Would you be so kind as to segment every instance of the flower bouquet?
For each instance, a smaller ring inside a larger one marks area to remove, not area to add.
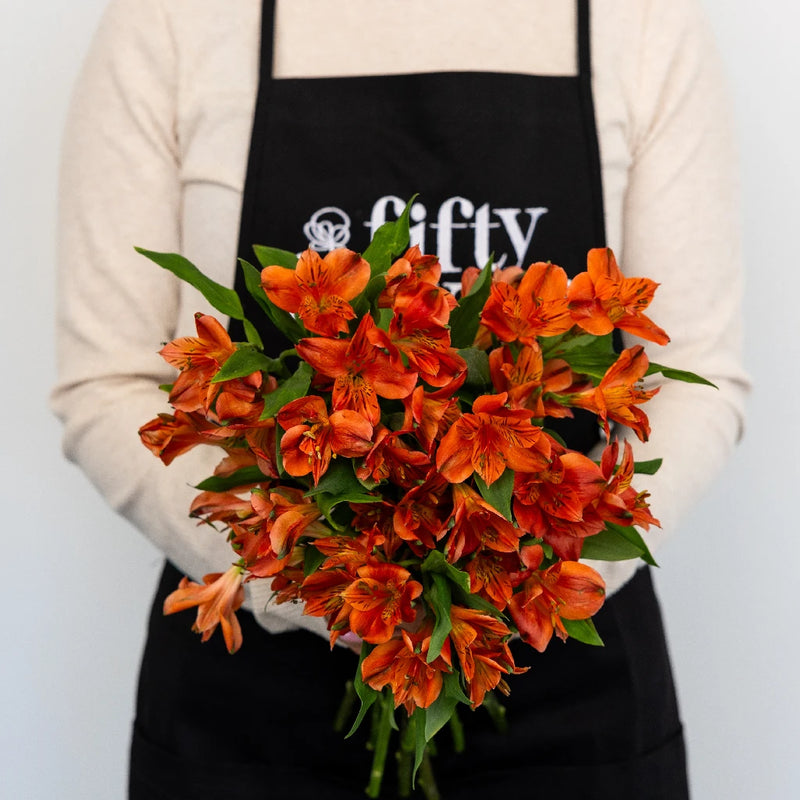
[[[415,776],[428,797],[437,796],[428,761],[431,739],[450,722],[459,741],[457,708],[486,705],[497,718],[502,714],[492,692],[509,693],[508,677],[525,670],[515,664],[508,642],[515,634],[541,652],[554,636],[602,644],[591,620],[604,601],[604,582],[596,571],[577,559],[640,558],[655,563],[637,529],[659,524],[649,511],[648,496],[631,486],[635,471],[653,473],[660,462],[634,463],[631,448],[610,438],[611,422],[629,426],[642,441],[649,436],[648,416],[639,407],[659,390],[642,388],[641,379],[655,371],[674,379],[704,382],[695,375],[651,364],[640,345],[618,352],[611,333],[617,328],[663,345],[668,336],[643,314],[657,286],[646,278],[624,278],[609,249],[590,251],[587,271],[568,281],[565,271],[550,262],[493,272],[492,265],[465,270],[460,301],[441,285],[438,259],[408,245],[408,207],[400,219],[382,226],[363,255],[344,249],[296,254],[267,247],[254,247],[261,269],[242,261],[248,290],[271,325],[292,344],[274,358],[264,353],[258,319],[245,319],[237,292],[213,282],[181,256],[139,251],[197,288],[220,313],[243,322],[247,342],[234,343],[215,317],[196,315],[197,335],[168,342],[160,354],[180,372],[168,391],[173,414],[162,414],[139,430],[143,443],[166,464],[196,445],[213,445],[225,451],[214,475],[200,484],[190,514],[220,528],[232,547],[234,562],[226,572],[205,576],[203,586],[184,578],[165,604],[165,614],[197,606],[194,628],[206,640],[219,625],[231,653],[243,643],[235,613],[242,603],[244,582],[270,579],[275,603],[303,603],[304,613],[326,619],[331,643],[361,644],[352,690],[360,701],[353,732],[372,708],[374,760],[367,795],[378,798],[397,708],[404,706],[398,752],[401,797],[410,793]],[[547,421],[572,416],[574,408],[593,412],[607,442],[597,460],[568,448]]]

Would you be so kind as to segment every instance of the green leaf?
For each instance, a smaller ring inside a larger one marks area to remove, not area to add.
[[[491,485],[487,485],[477,473],[473,477],[482,497],[496,510],[508,520],[513,521],[511,509],[511,501],[514,483],[514,471],[508,468]]]
[[[606,529],[595,535],[588,537],[584,540],[581,552],[581,558],[608,561],[617,561],[641,558],[647,563],[657,567],[657,565],[638,531],[633,527],[622,526],[606,523]]]
[[[218,383],[224,381],[247,376],[255,372],[262,371],[269,372],[270,368],[274,366],[275,360],[252,348],[244,347],[235,351],[213,378],[211,383]]]
[[[372,277],[376,276],[387,271],[395,257],[402,255],[408,247],[410,226],[409,221],[410,209],[418,195],[414,195],[408,202],[399,218],[395,222],[385,222],[374,234],[371,242],[363,254],[363,258],[370,264]]]
[[[549,360],[556,357],[563,357],[564,354],[572,350],[584,348],[595,343],[598,338],[605,338],[586,333],[580,333],[576,335],[572,330],[559,335],[550,337],[541,337],[539,340],[544,360]]]
[[[484,351],[473,347],[469,347],[458,350],[458,354],[463,358],[467,365],[467,376],[465,385],[474,389],[478,395],[483,394],[493,393],[494,389],[492,384],[489,366],[488,354]]]
[[[373,689],[363,682],[361,669],[363,661],[374,647],[366,642],[363,642],[358,664],[355,674],[354,681],[354,687],[361,704],[358,714],[350,730],[347,734],[345,738],[351,737],[357,730],[360,726],[366,714],[379,696],[379,692]]]
[[[339,531],[346,527],[333,518],[332,514],[335,507],[343,503],[372,503],[381,502],[382,498],[365,492],[364,488],[355,475],[352,461],[348,459],[334,461],[320,480],[318,485],[310,489],[304,495],[308,497],[314,497],[316,503],[330,525]]]
[[[663,458],[658,458],[650,460],[634,462],[634,472],[639,474],[648,475],[655,475],[660,468],[663,462]]]
[[[427,721],[427,709],[418,707],[414,710],[416,738],[414,766],[412,776],[412,786],[413,786],[417,773],[422,763],[425,753],[427,745],[426,733]]]
[[[491,258],[481,272],[478,278],[468,294],[460,300],[458,305],[452,312],[450,316],[451,340],[452,346],[458,349],[469,348],[473,345],[480,322],[480,314],[490,293],[493,263]]]
[[[277,248],[260,245],[254,245],[253,250],[259,262],[263,268],[271,266],[280,266],[288,269],[295,270],[298,261],[298,257],[295,253]]]
[[[569,636],[585,644],[596,646],[605,646],[596,629],[595,625],[591,619],[579,620],[570,620],[562,618],[561,620]]]
[[[421,565],[421,569],[423,573],[438,574],[445,576],[453,583],[465,592],[470,593],[470,580],[468,574],[449,563],[442,552],[434,550],[430,552]]]
[[[319,550],[313,545],[309,543],[305,545],[304,552],[303,575],[307,577],[315,572],[322,563],[326,560],[327,556]]]
[[[215,309],[228,316],[238,320],[244,320],[244,315],[240,299],[235,291],[218,283],[205,275],[193,264],[187,259],[179,254],[169,253],[160,253],[136,247],[136,251],[145,256],[161,267],[169,271],[198,290]]]
[[[261,415],[262,420],[275,417],[282,407],[290,402],[306,395],[310,386],[313,375],[313,369],[306,361],[301,361],[295,373],[281,384],[275,390],[264,397],[264,409]]]
[[[244,259],[239,259],[240,265],[243,271],[246,286],[249,293],[279,331],[285,335],[294,345],[307,334],[303,325],[289,313],[275,305],[267,296],[261,286],[261,278],[259,270]]]
[[[478,595],[456,589],[456,596],[459,605],[465,606],[482,612],[490,616],[493,616],[498,619],[503,619],[503,615],[492,603]]]
[[[425,739],[429,742],[441,728],[449,722],[457,705],[462,702],[470,706],[470,701],[461,688],[458,672],[443,673],[443,685],[440,694],[427,710],[425,722]]]
[[[573,371],[596,379],[601,380],[609,368],[617,361],[618,354],[614,351],[612,333],[601,337],[581,335],[561,345],[548,354],[548,358],[561,358],[569,364]]]
[[[358,480],[353,469],[353,462],[349,459],[338,459],[333,461],[327,471],[320,479],[319,484],[306,492],[306,496],[313,497],[323,494],[330,494],[336,496],[343,496],[353,494],[359,496],[359,500],[353,502],[378,502],[382,499],[365,493],[363,486]]]
[[[435,618],[435,622],[431,638],[427,659],[427,663],[432,663],[441,653],[442,648],[452,628],[452,622],[450,617],[451,601],[451,595],[450,584],[443,574],[435,572],[432,576],[432,582],[430,588],[425,593],[426,599],[433,610]]]
[[[716,385],[704,378],[692,372],[670,368],[651,362],[645,375],[660,373],[665,377],[669,379],[690,383],[706,385],[716,389]]]
[[[586,538],[583,543],[581,551],[581,558],[606,561],[619,561],[639,558],[642,554],[642,550],[613,530],[606,529],[598,533]]]
[[[268,479],[257,466],[249,466],[238,469],[230,475],[225,477],[217,476],[210,477],[195,486],[197,490],[221,493],[252,484],[260,483]]]
[[[650,552],[648,547],[637,528],[633,526],[625,526],[606,522],[606,528],[610,529],[639,549],[641,553],[640,557],[651,566],[657,567],[658,565]]]
[[[248,342],[257,348],[263,349],[263,342],[257,329],[247,318],[242,319],[245,335]]]

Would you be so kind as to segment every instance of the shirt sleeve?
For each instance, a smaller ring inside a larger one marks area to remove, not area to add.
[[[665,380],[658,395],[644,407],[653,429],[649,441],[643,445],[626,429],[618,428],[616,434],[631,441],[637,459],[663,458],[663,465],[655,477],[636,475],[634,486],[651,493],[652,511],[663,525],[644,536],[652,551],[661,546],[721,471],[743,429],[744,402],[750,384],[742,365],[742,308],[743,283],[738,196],[737,156],[727,88],[712,34],[696,0],[651,0],[643,13],[643,31],[636,44],[639,50],[631,113],[630,147],[633,157],[624,209],[624,273],[629,276],[647,276],[661,284],[647,314],[672,337],[668,346],[645,345],[652,362],[698,373],[715,384],[717,389]],[[611,594],[628,580],[641,562],[596,563]],[[624,336],[626,346],[642,342]]]
[[[187,516],[196,483],[211,473],[223,454],[217,448],[199,447],[178,459],[167,468],[141,445],[137,432],[141,425],[167,409],[166,396],[158,387],[175,379],[172,370],[155,355],[161,344],[175,337],[181,290],[178,280],[133,251],[136,245],[167,252],[181,252],[181,168],[176,116],[179,53],[166,11],[157,0],[113,0],[104,15],[76,85],[64,137],[61,169],[57,293],[58,377],[51,404],[64,425],[63,449],[67,457],[81,467],[109,504],[141,530],[181,570],[198,581],[205,573],[223,570],[233,555],[224,538],[207,526],[199,526]],[[301,625],[327,637],[323,620],[303,616],[295,605],[268,606],[268,581],[249,583],[247,605],[272,632]]]

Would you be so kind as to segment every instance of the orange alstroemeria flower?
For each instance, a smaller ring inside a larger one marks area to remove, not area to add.
[[[598,503],[598,513],[606,520],[619,525],[629,526],[634,525],[649,531],[650,524],[660,527],[659,521],[649,512],[648,492],[637,492],[631,484],[635,467],[632,446],[625,440],[622,460],[617,468],[619,444],[616,440],[605,448],[601,458],[601,470],[608,483]]]
[[[452,511],[452,493],[446,478],[433,470],[424,483],[409,490],[397,504],[393,518],[394,530],[400,538],[407,542],[415,554],[423,558],[428,550],[435,549],[437,541],[446,534]]]
[[[249,498],[243,498],[232,492],[216,492],[204,491],[195,497],[190,507],[190,516],[200,518],[205,522],[221,522],[227,525],[233,522],[243,523],[250,518],[256,518]]]
[[[170,391],[169,401],[175,409],[186,412],[204,412],[211,420],[228,421],[236,418],[259,417],[262,402],[258,393],[262,386],[262,373],[257,371],[247,376],[218,383],[211,383],[214,376],[236,350],[225,328],[212,316],[198,313],[194,316],[198,336],[179,338],[165,345],[159,353],[167,362],[181,371]]]
[[[511,637],[511,632],[506,625],[492,616],[472,609],[452,605],[450,611],[452,627],[449,635],[458,656],[474,709],[483,703],[486,693],[497,688],[505,694],[509,693],[503,676],[507,674],[519,674],[527,670],[516,668],[507,640]]]
[[[254,508],[265,520],[269,531],[269,542],[276,555],[280,558],[291,552],[295,545],[302,536],[313,537],[329,535],[330,530],[321,520],[323,516],[317,504],[307,498],[299,497],[300,492],[286,487],[278,487],[267,494],[255,491],[250,498]]]
[[[332,392],[332,403],[334,410],[351,409],[358,412],[373,425],[377,425],[380,419],[380,408],[378,397],[389,399],[402,399],[410,395],[417,383],[417,373],[407,371],[386,333],[376,327],[371,315],[364,315],[352,339],[309,338],[303,339],[296,345],[297,353],[320,374],[334,380]]]
[[[610,437],[609,419],[630,427],[641,441],[647,441],[650,430],[648,416],[636,406],[648,402],[660,389],[645,390],[636,387],[648,371],[649,361],[642,346],[636,346],[622,351],[616,362],[609,368],[598,386],[575,394],[564,396],[570,405],[586,409],[596,414],[602,422],[607,441]]]
[[[564,269],[549,263],[539,262],[530,265],[517,286],[501,282],[492,283],[490,295],[481,314],[481,322],[504,343],[517,341],[531,346],[539,336],[554,336],[565,332],[572,327],[573,322],[570,316],[566,297],[568,280]]]
[[[560,359],[553,359],[544,364],[540,345],[536,344],[521,347],[515,359],[509,346],[495,348],[489,355],[489,365],[492,382],[497,392],[508,392],[510,405],[515,408],[529,408],[535,418],[540,419],[546,416],[557,418],[572,416],[572,412],[559,403],[549,398],[548,393],[563,393],[573,387],[573,373],[567,362]]]
[[[417,707],[427,708],[439,697],[443,683],[442,673],[451,671],[452,667],[450,641],[446,639],[440,655],[428,665],[427,658],[433,625],[427,625],[413,634],[406,630],[401,630],[401,638],[390,640],[375,647],[362,663],[361,668],[363,681],[378,692],[388,685],[392,688],[395,706],[403,705],[410,716]]]
[[[354,577],[358,568],[363,565],[374,561],[373,552],[384,544],[384,536],[377,528],[373,527],[357,536],[350,535],[321,537],[315,541],[315,548],[327,556],[320,568],[326,570],[341,567],[351,570]]]
[[[226,330],[217,319],[209,315],[198,313],[194,315],[197,337],[182,337],[166,344],[159,352],[165,361],[182,372],[187,373],[205,373],[210,369],[212,377],[236,350]]]
[[[492,274],[492,282],[506,283],[514,285],[518,284],[525,272],[519,265],[510,267],[495,269]],[[481,272],[477,267],[471,266],[463,269],[461,280],[461,298],[466,297],[471,291]],[[472,346],[482,350],[488,350],[492,344],[492,335],[487,326],[480,324]]]
[[[276,453],[276,425],[274,417],[263,420],[260,420],[257,425],[245,429],[245,437],[249,451],[255,458],[256,464],[265,475],[274,478],[279,478]]]
[[[541,469],[547,464],[550,450],[549,441],[540,428],[530,424],[531,411],[523,409],[512,409],[507,406],[507,393],[479,396],[473,403],[473,413],[463,414],[442,439],[437,452],[436,463],[438,471],[451,483],[463,483],[476,471],[487,484],[491,484],[500,477],[507,467],[516,471],[531,472]]]
[[[201,444],[216,444],[215,438],[219,428],[206,420],[202,414],[176,411],[174,415],[163,413],[140,428],[139,435],[143,444],[167,466],[178,456]]]
[[[248,579],[273,577],[288,567],[297,557],[296,553],[290,552],[279,558],[272,548],[269,536],[269,524],[263,520],[259,522],[251,518],[246,520],[242,524],[232,521],[228,523],[230,528],[229,543],[233,549],[239,556],[249,575]]]
[[[514,594],[508,606],[509,611],[522,639],[541,653],[545,650],[554,633],[564,641],[568,635],[561,619],[582,620],[593,616],[603,604],[605,595],[605,584],[599,574],[587,565],[572,561],[559,561],[543,571],[538,571],[538,566],[541,561],[541,548],[537,546],[522,549],[530,552],[523,555],[532,571],[522,584],[521,590]]]
[[[376,563],[362,566],[357,569],[357,579],[341,593],[342,599],[351,606],[349,621],[350,629],[365,641],[376,644],[386,642],[393,636],[398,625],[413,622],[416,616],[414,600],[421,595],[423,587],[419,582],[411,579],[411,573],[399,565],[387,563]]]
[[[432,386],[444,387],[467,370],[463,359],[451,345],[448,323],[450,312],[456,304],[455,298],[443,288],[430,284],[420,282],[412,291],[399,290],[395,298],[394,314],[389,327],[389,336],[395,347],[407,357],[410,368],[418,372],[421,378]]]
[[[448,532],[445,553],[449,562],[454,563],[465,555],[469,555],[482,548],[504,553],[516,552],[519,547],[519,539],[524,533],[499,513],[467,484],[458,482],[452,486],[454,509],[452,519],[452,526]]]
[[[463,569],[469,575],[471,591],[485,598],[501,611],[505,609],[513,594],[513,586],[510,575],[519,571],[519,557],[517,553],[503,553],[486,549],[482,549],[476,553],[474,557],[467,562]]]
[[[413,432],[418,441],[428,453],[432,452],[436,440],[448,430],[461,414],[457,398],[453,397],[449,387],[430,393],[426,392],[424,386],[418,386],[409,397],[404,399],[405,413],[403,425],[403,432]]]
[[[386,287],[379,297],[378,305],[382,308],[388,308],[393,306],[398,289],[417,285],[422,282],[434,285],[438,285],[441,275],[441,265],[436,255],[424,255],[418,246],[414,245],[408,249],[404,255],[393,263],[386,275]]]
[[[328,468],[332,457],[338,455],[350,458],[360,457],[368,453],[373,446],[372,439],[373,425],[357,412],[347,409],[333,412],[329,417],[325,401],[320,397],[312,395],[296,399],[282,407],[277,416],[278,422],[285,431],[280,443],[280,450],[286,472],[296,477],[312,474],[315,487]]]
[[[330,569],[319,569],[304,579],[300,588],[300,596],[305,604],[303,614],[311,616],[327,618],[330,634],[330,643],[332,648],[340,635],[349,631],[348,620],[352,609],[345,601],[342,594],[352,583],[354,575],[349,568],[334,568]]]
[[[662,345],[670,342],[667,334],[641,312],[651,303],[658,283],[646,278],[625,278],[618,266],[613,252],[607,248],[597,248],[590,251],[587,258],[587,271],[576,276],[571,283],[568,292],[570,314],[575,323],[588,332],[597,335],[604,335],[617,328]]]
[[[515,475],[514,496],[514,515],[520,525],[527,531],[551,544],[557,556],[566,560],[577,560],[580,556],[583,540],[587,537],[600,532],[605,526],[594,507],[605,488],[606,482],[599,467],[587,457],[579,453],[570,451],[553,454],[551,463],[546,470],[530,474],[519,473]]]
[[[380,425],[376,430],[374,437],[375,441],[370,452],[366,454],[362,464],[356,468],[356,475],[361,481],[371,480],[377,483],[388,481],[394,485],[406,488],[414,487],[425,478],[431,468],[431,462],[427,453],[413,449],[404,441],[403,432],[394,432]]]
[[[196,584],[185,577],[180,581],[179,588],[170,594],[165,600],[163,610],[164,614],[171,614],[193,607],[197,607],[197,617],[193,627],[194,632],[202,634],[202,642],[207,641],[213,633],[217,625],[221,626],[226,645],[230,653],[236,652],[242,644],[242,635],[239,623],[234,613],[242,606],[244,598],[243,582],[244,570],[239,565],[233,565],[227,572],[206,575],[203,579],[205,585]]]
[[[396,507],[385,499],[380,502],[359,504],[350,502],[349,506],[355,515],[351,521],[351,525],[353,529],[374,538],[374,546],[381,548],[384,558],[391,561],[399,548],[403,545],[403,541],[396,532],[393,519]],[[319,541],[319,548],[324,553],[324,542]],[[367,558],[361,558],[361,563],[365,562]]]
[[[278,266],[268,266],[261,272],[261,285],[270,300],[281,309],[298,315],[308,330],[314,333],[333,337],[348,331],[348,321],[354,319],[356,315],[349,302],[363,291],[370,279],[370,265],[355,252],[341,248],[332,251],[322,258],[315,251],[307,250],[301,254],[294,270]]]

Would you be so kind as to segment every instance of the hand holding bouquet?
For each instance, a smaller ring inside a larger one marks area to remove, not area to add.
[[[400,748],[408,787],[424,759],[427,745],[463,704],[473,709],[492,700],[493,689],[508,694],[507,677],[520,672],[507,643],[514,633],[541,652],[554,636],[601,644],[590,617],[603,605],[604,581],[578,558],[653,560],[637,529],[659,524],[649,511],[648,497],[631,486],[635,471],[657,470],[658,461],[635,465],[630,447],[611,440],[611,423],[626,425],[645,441],[650,427],[641,406],[659,390],[640,387],[647,374],[701,382],[697,376],[651,364],[640,345],[617,353],[611,332],[617,328],[663,345],[668,336],[643,314],[657,286],[646,278],[625,279],[608,249],[590,251],[587,271],[569,282],[563,269],[548,262],[493,273],[491,266],[465,271],[460,301],[441,286],[438,259],[408,245],[408,210],[398,221],[381,227],[363,256],[341,248],[322,255],[255,247],[261,270],[243,261],[247,287],[265,316],[246,320],[238,294],[211,281],[180,256],[142,252],[193,285],[222,313],[242,321],[248,342],[234,343],[216,318],[197,314],[197,336],[175,339],[160,354],[180,372],[168,395],[174,414],[163,414],[140,429],[141,440],[167,464],[196,445],[214,445],[225,451],[214,476],[201,483],[190,513],[226,534],[236,560],[226,572],[205,577],[203,586],[184,579],[165,604],[166,614],[197,606],[195,628],[206,640],[219,624],[231,653],[243,643],[237,619],[245,581],[271,580],[275,603],[304,603],[304,613],[326,619],[332,647],[340,638],[364,642],[353,685],[361,703],[353,731],[376,703],[375,760],[368,795],[377,798],[396,707],[407,711]],[[598,462],[569,448],[547,426],[548,420],[573,416],[573,408],[594,413],[607,441]],[[274,357],[265,354],[261,336],[266,324],[292,345]]]

